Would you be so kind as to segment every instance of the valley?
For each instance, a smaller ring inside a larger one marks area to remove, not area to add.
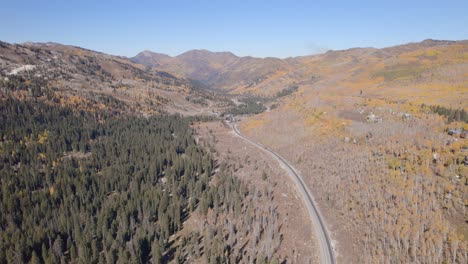
[[[243,57],[227,52],[193,50],[174,57],[146,50],[131,58],[110,55],[73,46],[51,43],[0,44],[0,99],[1,103],[0,184],[2,191],[0,225],[0,263],[285,263],[466,263],[468,246],[468,138],[468,41],[425,40],[386,48],[355,48],[287,59]]]

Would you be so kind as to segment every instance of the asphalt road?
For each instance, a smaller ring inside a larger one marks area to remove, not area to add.
[[[304,202],[309,212],[319,244],[321,263],[332,264],[336,263],[334,251],[325,224],[316,206],[313,198],[305,184],[301,176],[291,164],[279,155],[270,149],[243,136],[238,129],[236,122],[232,126],[235,133],[241,138],[254,145],[274,157],[293,180],[296,184],[298,190],[301,194]]]

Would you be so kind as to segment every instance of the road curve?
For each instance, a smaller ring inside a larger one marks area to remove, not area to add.
[[[294,181],[300,193],[302,194],[303,200],[308,210],[318,239],[320,251],[320,255],[321,263],[332,264],[336,263],[334,251],[326,227],[318,210],[315,204],[313,197],[310,193],[301,176],[292,165],[275,152],[264,146],[249,139],[241,134],[238,128],[236,122],[232,126],[234,132],[241,138],[254,145],[264,151],[269,153],[272,156],[282,165],[283,169],[287,171],[290,176]]]

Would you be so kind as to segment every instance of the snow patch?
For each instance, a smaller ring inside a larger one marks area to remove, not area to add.
[[[9,73],[7,74],[10,75],[16,75],[21,72],[25,71],[29,71],[34,69],[37,66],[33,65],[25,65],[14,69]]]

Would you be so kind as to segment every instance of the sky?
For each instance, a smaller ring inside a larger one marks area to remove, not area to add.
[[[338,1],[252,0],[248,1],[234,0],[209,1],[205,0],[128,1],[80,0],[1,0],[0,9],[0,40],[11,43],[36,42],[54,42],[78,46],[111,54],[131,57],[144,50],[149,50],[174,56],[192,49],[205,49],[213,51],[230,51],[240,56],[271,57],[287,57],[322,53],[328,50],[338,50],[356,47],[374,47],[378,48],[419,41],[430,38],[435,39],[457,40],[468,39],[468,1],[397,0],[389,1],[370,0],[364,1]]]

